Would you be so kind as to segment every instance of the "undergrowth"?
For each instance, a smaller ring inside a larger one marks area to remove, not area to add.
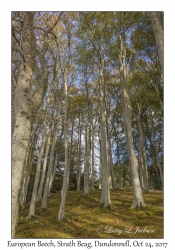
[[[105,209],[100,206],[101,190],[94,190],[88,195],[84,196],[82,191],[69,191],[67,194],[66,206],[65,211],[66,220],[62,221],[57,221],[60,203],[60,192],[55,194],[48,198],[48,209],[44,211],[41,210],[41,203],[37,203],[36,208],[36,218],[26,219],[29,212],[29,203],[20,208],[20,215],[16,233],[16,238],[86,238],[163,238],[163,193],[160,191],[154,191],[151,193],[145,193],[144,196],[146,207],[143,208],[131,209],[131,205],[133,200],[133,195],[131,190],[121,190],[119,191],[111,190],[111,197],[112,203],[108,209]]]

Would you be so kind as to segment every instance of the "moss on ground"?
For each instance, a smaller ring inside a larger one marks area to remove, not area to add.
[[[17,226],[16,238],[163,238],[163,193],[160,191],[154,191],[151,193],[144,193],[144,199],[146,204],[146,208],[130,209],[133,199],[132,191],[128,190],[123,190],[119,191],[111,190],[111,197],[112,203],[109,209],[105,209],[100,206],[101,190],[94,190],[88,195],[83,195],[83,191],[69,191],[67,197],[65,213],[67,220],[61,221],[57,221],[57,219],[60,203],[60,192],[53,195],[48,199],[48,209],[44,211],[40,211],[41,203],[36,204],[36,214],[37,218],[33,218],[26,220],[29,210],[29,204],[27,204],[20,209],[20,214],[18,228]]]

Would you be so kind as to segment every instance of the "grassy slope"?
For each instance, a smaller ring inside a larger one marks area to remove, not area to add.
[[[100,207],[99,205],[101,194],[101,190],[95,190],[88,196],[84,196],[82,191],[68,191],[65,214],[68,220],[62,221],[56,221],[59,209],[60,201],[60,192],[53,195],[48,199],[48,209],[44,211],[40,210],[41,203],[37,203],[36,210],[37,219],[33,219],[25,220],[29,211],[29,203],[20,209],[20,214],[19,223],[17,229],[16,238],[163,238],[163,193],[160,191],[153,191],[152,193],[144,194],[145,204],[146,202],[146,208],[142,209],[141,208],[132,210],[130,209],[133,199],[132,191],[128,190],[117,191],[111,190],[111,201],[112,199],[111,209],[107,210]],[[145,230],[145,232],[141,232],[134,233],[138,230]],[[126,233],[126,228],[130,229],[130,233]],[[118,230],[122,230],[119,234]]]

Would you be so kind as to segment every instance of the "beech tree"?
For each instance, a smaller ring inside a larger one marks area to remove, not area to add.
[[[23,59],[20,73],[18,78],[15,92],[14,103],[14,131],[12,141],[12,205],[12,238],[15,234],[15,229],[17,224],[18,218],[18,198],[20,186],[20,181],[22,177],[23,168],[28,146],[29,144],[31,127],[33,118],[32,115],[36,113],[42,102],[47,86],[47,81],[48,75],[47,64],[45,60],[44,55],[46,52],[46,46],[44,43],[42,51],[38,51],[36,45],[36,41],[34,33],[33,26],[34,12],[27,12],[20,15],[21,20],[20,21],[21,27],[19,27],[20,31],[20,40],[19,44],[22,47],[20,48]],[[32,83],[32,75],[35,66],[36,68],[35,75],[36,79],[35,84],[35,92],[32,97],[30,90]],[[41,67],[38,66],[35,57],[37,52],[38,54],[39,60]]]
[[[47,209],[47,202],[51,193],[61,191],[61,200],[57,220],[64,220],[67,192],[76,189],[78,193],[91,194],[90,189],[101,189],[100,205],[104,208],[109,208],[111,203],[110,189],[132,188],[133,192],[133,199],[132,208],[145,206],[144,193],[153,188],[163,189],[163,116],[163,28],[162,21],[163,13],[158,12],[18,12],[12,12],[12,19],[12,171],[12,236],[15,237],[15,229],[18,222],[19,206],[30,200],[30,208],[28,219],[35,216],[35,210],[36,202],[41,202],[41,209]]]

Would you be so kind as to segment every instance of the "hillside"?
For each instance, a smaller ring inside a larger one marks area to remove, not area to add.
[[[20,208],[20,216],[15,238],[163,238],[163,192],[159,191],[152,191],[152,193],[144,193],[144,199],[146,204],[146,208],[132,209],[130,208],[133,198],[132,190],[123,190],[119,191],[111,190],[111,197],[112,203],[110,209],[102,209],[99,205],[101,194],[101,190],[93,190],[89,196],[83,195],[83,191],[69,191],[67,195],[66,208],[65,213],[67,217],[67,220],[61,222],[56,220],[60,204],[60,192],[52,195],[48,200],[48,209],[44,211],[40,210],[41,203],[38,203],[36,207],[36,212],[37,218],[33,218],[25,221],[29,211],[29,203]]]

